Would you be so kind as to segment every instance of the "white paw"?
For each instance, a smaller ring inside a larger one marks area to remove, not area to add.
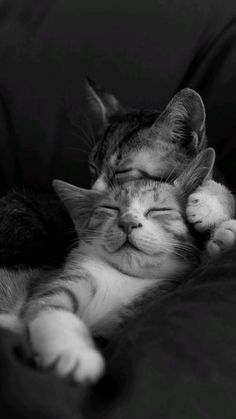
[[[217,198],[217,196],[211,195],[208,191],[201,187],[199,187],[196,192],[190,195],[188,199],[186,211],[187,221],[194,225],[195,229],[201,232],[207,231],[208,230],[227,219],[224,209],[222,205]]]
[[[81,320],[72,313],[63,310],[59,310],[49,309],[42,311],[28,324],[30,340],[33,352],[35,354],[37,363],[42,367],[46,368],[51,367],[55,369],[56,373],[62,377],[69,376],[77,382],[83,382],[87,381],[94,382],[98,380],[104,372],[105,368],[105,363],[102,356],[94,346],[88,330]]]
[[[232,219],[222,223],[215,231],[213,234],[212,238],[210,240],[207,245],[207,250],[208,254],[212,257],[216,256],[223,251],[225,251],[231,249],[236,243],[236,220]]]
[[[41,367],[46,368],[53,366],[57,374],[62,377],[69,376],[76,382],[94,382],[98,380],[103,374],[105,369],[105,364],[103,359],[101,355],[97,350],[93,348],[87,347],[82,348],[74,347],[63,348],[63,351],[59,348],[50,348],[45,346],[44,352],[39,354],[37,358],[37,362]]]

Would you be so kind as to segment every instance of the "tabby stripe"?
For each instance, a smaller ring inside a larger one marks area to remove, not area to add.
[[[67,288],[62,286],[61,286],[51,290],[50,290],[46,292],[42,295],[40,296],[41,298],[48,297],[55,295],[56,296],[59,294],[66,294],[71,304],[71,309],[73,313],[77,313],[79,309],[79,303],[77,298],[74,292]],[[55,306],[52,302],[52,306],[57,307],[63,308],[63,306],[55,304]]]

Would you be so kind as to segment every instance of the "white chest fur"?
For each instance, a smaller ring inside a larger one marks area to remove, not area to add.
[[[84,260],[80,266],[87,271],[89,278],[87,281],[87,287],[90,286],[92,292],[85,293],[91,297],[83,299],[83,292],[79,284],[78,290],[80,305],[80,315],[82,319],[89,327],[92,331],[104,335],[110,333],[112,329],[122,321],[123,316],[129,312],[128,306],[138,297],[146,292],[150,288],[158,284],[159,281],[155,279],[147,279],[131,277],[120,272],[100,259],[93,258]]]

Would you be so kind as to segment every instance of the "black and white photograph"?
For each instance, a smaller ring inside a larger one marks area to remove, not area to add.
[[[0,0],[0,419],[236,419],[236,0],[99,0]]]

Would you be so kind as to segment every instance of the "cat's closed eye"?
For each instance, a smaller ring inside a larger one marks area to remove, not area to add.
[[[117,170],[115,173],[115,175],[120,184],[121,183],[131,180],[136,179],[140,179],[145,178],[143,179],[149,178],[155,180],[159,182],[165,182],[167,178],[168,177],[162,176],[154,176],[147,172],[139,169],[135,169],[129,168],[128,169],[122,170]]]
[[[119,182],[130,181],[128,180],[136,179],[140,178],[145,177],[141,171],[137,169],[128,168],[128,169],[121,170],[117,170],[115,173],[115,175]]]
[[[110,215],[114,214],[114,215],[119,213],[120,211],[119,207],[114,206],[110,205],[104,205],[96,208],[94,213],[97,215],[98,214],[102,214],[100,213],[107,214],[112,214]]]
[[[160,207],[156,208],[150,208],[147,212],[146,210],[145,216],[148,217],[155,217],[163,214],[167,214],[174,211],[174,209],[170,207]]]

